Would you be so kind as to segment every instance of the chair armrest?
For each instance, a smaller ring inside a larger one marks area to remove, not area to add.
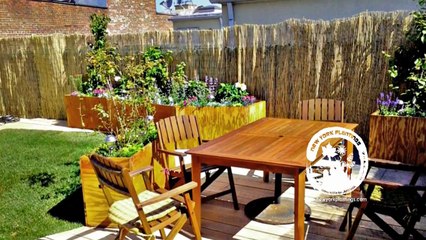
[[[426,186],[412,185],[403,184],[395,182],[379,180],[377,179],[365,179],[363,182],[363,184],[367,184],[372,185],[381,186],[385,188],[396,188],[413,189],[422,191],[426,190]]]
[[[146,167],[134,170],[130,172],[129,173],[130,176],[132,177],[139,174],[150,171],[154,170],[153,169],[153,167],[151,166],[146,166]]]
[[[186,203],[185,202],[184,198],[181,195],[178,195],[170,197],[173,198],[173,199],[182,203]],[[156,192],[161,194],[164,193],[168,192],[169,190],[162,188],[159,188],[155,189]]]
[[[369,158],[369,164],[372,166],[380,167],[385,168],[401,170],[415,171],[419,169],[419,166],[417,166],[405,163],[394,161],[382,159],[374,158]]]
[[[172,155],[180,157],[184,157],[188,154],[184,153],[173,151],[161,149],[158,149],[158,151],[163,153],[167,155]]]
[[[145,201],[137,206],[140,209],[145,206],[161,201],[167,199],[172,198],[195,188],[196,186],[197,188],[197,183],[193,181],[190,182],[173,189],[163,193],[158,196],[157,196],[146,201]]]

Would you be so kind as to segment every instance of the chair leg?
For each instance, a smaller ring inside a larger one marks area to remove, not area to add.
[[[361,220],[363,214],[366,208],[367,208],[368,202],[366,201],[367,202],[362,202],[360,206],[354,221],[353,224],[349,230],[349,232],[346,238],[346,240],[352,240],[354,236],[358,226]]]
[[[413,235],[414,239],[426,239],[421,234],[414,229],[414,227],[416,223],[419,219],[418,217],[411,217],[411,219],[410,219],[405,227],[402,237],[404,239],[408,239],[411,233]]]
[[[232,170],[231,167],[228,167],[227,170],[228,174],[228,178],[231,190],[232,197],[233,201],[234,208],[235,210],[239,210],[239,206],[237,197],[236,192],[233,176]]]
[[[175,223],[174,227],[172,229],[169,234],[165,239],[168,240],[173,240],[177,234],[182,228],[187,220],[187,218],[185,214],[183,214]]]
[[[379,227],[387,234],[393,239],[401,239],[401,235],[397,232],[391,227],[382,219],[375,213],[370,211],[366,211],[365,213],[367,217]]]
[[[185,194],[184,195],[184,199],[187,206],[187,212],[189,220],[193,230],[193,234],[195,235],[195,239],[197,240],[201,240],[201,236],[200,227],[196,218],[195,211],[195,202],[192,201],[188,193],[187,193]]]
[[[121,240],[125,240],[126,236],[127,235],[129,231],[125,228],[124,227],[120,227],[119,229],[119,233],[117,237],[116,238],[116,239]]]
[[[346,227],[349,221],[349,229],[351,228],[352,216],[352,211],[354,207],[353,203],[351,203],[348,208],[346,212],[343,220],[339,228],[339,231],[343,231],[342,232],[346,230]]]
[[[159,230],[160,231],[160,235],[162,239],[166,239],[167,237],[166,233],[165,232],[164,228]]]

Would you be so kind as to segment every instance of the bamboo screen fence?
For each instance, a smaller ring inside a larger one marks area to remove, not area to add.
[[[408,27],[410,16],[405,12],[394,12],[390,13],[365,13],[352,18],[328,21],[289,20],[275,25],[245,25],[221,30],[152,32],[136,34],[115,35],[110,37],[111,42],[117,45],[122,53],[130,53],[140,51],[149,46],[159,46],[173,51],[175,63],[183,61],[187,63],[187,74],[190,78],[212,76],[227,82],[241,81],[246,83],[249,91],[258,98],[267,100],[267,115],[277,117],[296,117],[297,101],[316,97],[340,99],[345,101],[345,109],[346,121],[360,123],[359,131],[363,137],[367,135],[369,114],[376,109],[375,100],[379,92],[388,89],[387,62],[381,51],[392,52],[403,40],[404,32]],[[62,119],[66,117],[62,97],[74,90],[68,76],[84,73],[84,57],[90,37],[81,35],[54,35],[49,36],[8,39],[0,39],[0,114],[12,114],[23,117],[40,117]]]

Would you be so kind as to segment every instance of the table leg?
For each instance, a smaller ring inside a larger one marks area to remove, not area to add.
[[[296,240],[299,240],[304,239],[304,210],[305,188],[305,179],[306,171],[304,170],[296,170],[294,174],[295,186],[294,184],[295,190],[294,212],[295,222],[295,230],[294,235]]]
[[[193,200],[195,203],[195,215],[199,224],[199,225],[201,229],[201,177],[200,179],[201,173],[201,163],[199,159],[199,157],[193,156],[192,157],[192,181],[197,182],[198,186],[192,190],[192,196]]]
[[[279,203],[279,200],[282,193],[282,173],[275,173],[275,186],[274,193],[275,203]]]

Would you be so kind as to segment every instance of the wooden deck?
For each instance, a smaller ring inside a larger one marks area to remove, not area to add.
[[[254,176],[250,173],[244,175],[234,174],[235,181],[240,208],[238,211],[234,210],[230,201],[232,196],[225,196],[218,200],[213,200],[202,204],[202,237],[208,239],[292,239],[293,233],[293,228],[292,224],[284,225],[276,225],[262,224],[255,221],[250,221],[244,214],[244,206],[253,199],[269,196],[273,196],[274,185],[272,180],[268,183],[264,183],[261,176]],[[307,239],[344,239],[345,233],[338,230],[341,222],[348,206],[350,202],[321,202],[317,198],[325,198],[319,192],[308,188],[306,191],[306,203],[311,207],[312,211],[311,220],[306,223],[310,226],[307,233]],[[365,216],[359,227],[355,239],[390,239],[386,234]],[[222,175],[207,191],[213,192],[222,189],[228,184],[226,175]],[[282,185],[285,197],[293,197],[291,179],[287,179],[283,178],[285,183]],[[421,229],[424,236],[426,236],[426,219],[424,216],[421,222],[417,223],[416,228]],[[387,217],[386,222],[393,223],[395,229],[399,230],[403,229],[392,219]],[[355,215],[357,210],[356,208],[353,213]]]
[[[231,196],[225,196],[218,200],[213,200],[202,204],[202,235],[203,239],[241,239],[262,240],[285,239],[293,239],[293,224],[281,225],[272,225],[259,223],[255,221],[250,221],[244,214],[244,206],[252,200],[262,197],[272,196],[274,187],[273,179],[268,183],[263,182],[261,174],[254,176],[252,171],[241,169],[235,169],[234,175],[240,208],[238,211],[234,210],[231,201]],[[306,222],[308,226],[307,239],[321,240],[326,239],[344,239],[345,233],[338,230],[344,214],[349,204],[348,202],[331,202],[325,203],[317,199],[322,197],[317,191],[307,188],[305,202],[310,206],[312,211],[311,220]],[[116,235],[116,230],[108,229],[96,229],[84,227],[77,229],[44,237],[43,240],[83,239],[88,240],[113,240]],[[391,239],[373,223],[368,218],[364,217],[360,224],[354,239]],[[228,185],[226,172],[206,191],[213,192],[218,191]],[[283,185],[284,197],[293,197],[291,179],[283,177]],[[421,229],[424,236],[426,236],[426,217],[423,217],[421,222],[417,223],[416,228]],[[402,230],[391,218],[387,218],[386,221],[393,224],[396,230]],[[190,238],[181,234],[175,238],[185,240]],[[188,232],[192,232],[188,224],[185,228]],[[142,239],[132,235],[129,239]],[[354,212],[356,215],[357,208]]]

